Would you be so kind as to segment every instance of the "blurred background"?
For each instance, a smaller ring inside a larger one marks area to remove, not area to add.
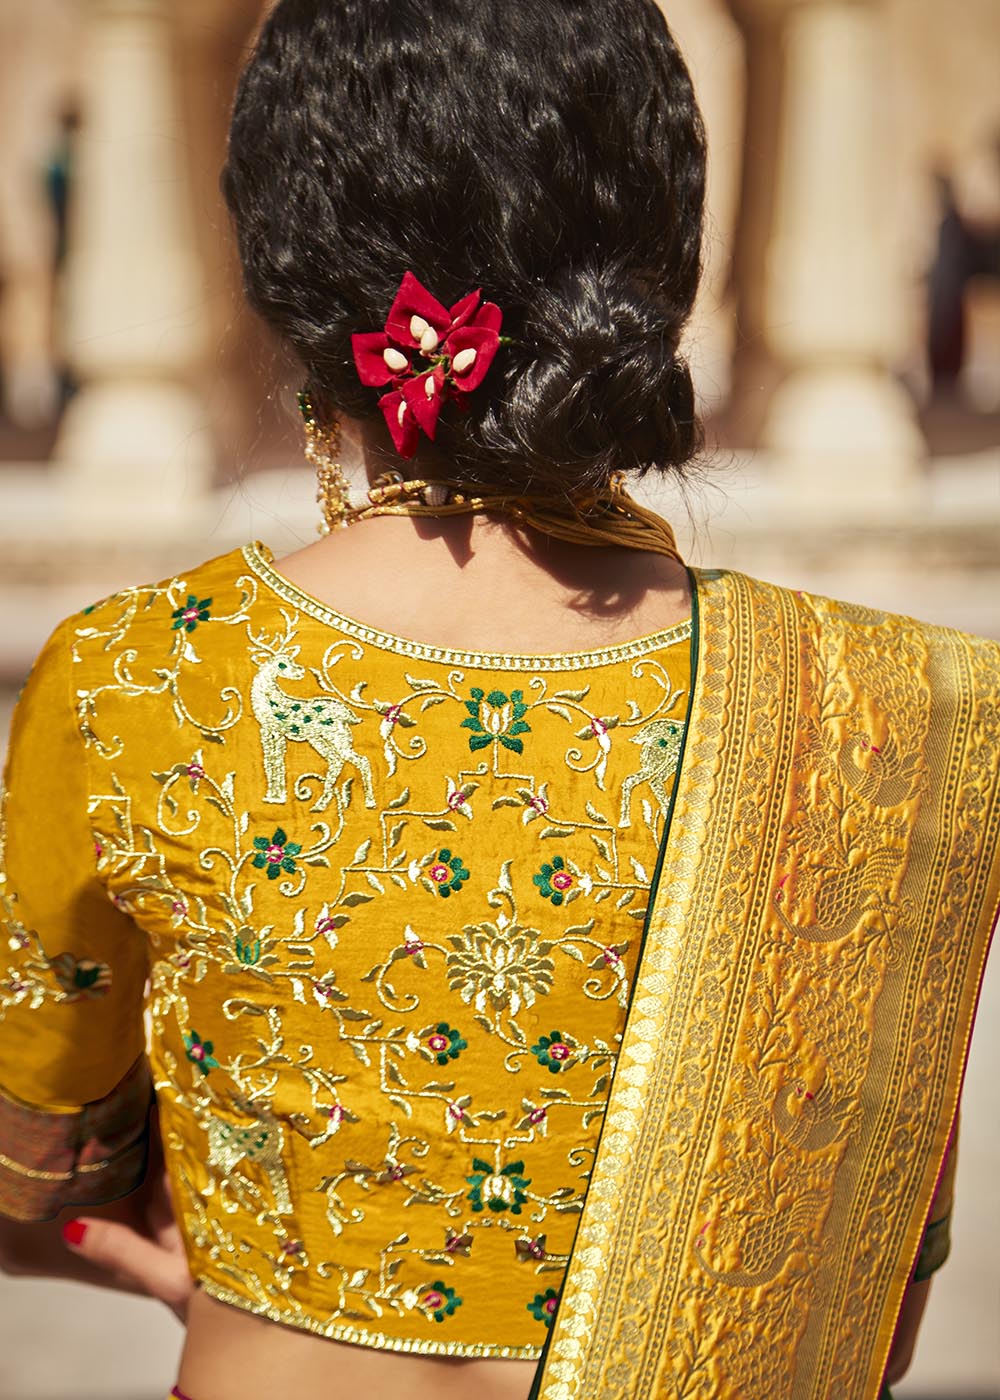
[[[710,436],[704,475],[683,497],[639,491],[676,521],[692,562],[726,564],[777,581],[1000,637],[1000,3],[986,0],[662,0],[691,64],[711,135],[711,194],[705,289],[688,341]],[[301,457],[294,404],[295,370],[240,303],[238,270],[217,188],[232,88],[264,6],[250,0],[0,0],[0,681],[0,735],[34,654],[59,618],[120,586],[167,575],[257,537],[282,554],[315,536],[314,486]],[[912,1373],[898,1389],[899,1400],[1000,1397],[1000,957],[985,988],[966,1086],[953,1257],[937,1281]],[[9,1400],[160,1400],[173,1380],[180,1330],[157,1305],[71,1287],[0,1279],[0,1395]]]

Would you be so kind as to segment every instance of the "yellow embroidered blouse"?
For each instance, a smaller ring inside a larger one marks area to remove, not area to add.
[[[537,1358],[558,1297],[592,1163],[642,937],[645,909],[684,735],[690,676],[690,624],[591,653],[509,656],[450,651],[388,635],[337,614],[283,579],[257,544],[154,586],[125,590],[61,624],[39,658],[16,712],[7,767],[2,897],[7,953],[0,967],[0,1208],[24,1220],[124,1193],[141,1178],[150,1065],[177,1210],[195,1280],[219,1300],[328,1336],[387,1349]]]

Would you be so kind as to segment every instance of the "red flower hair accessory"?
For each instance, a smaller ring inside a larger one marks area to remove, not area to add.
[[[467,295],[449,309],[437,301],[410,271],[406,271],[382,332],[353,334],[351,347],[362,384],[375,387],[391,384],[393,389],[378,400],[397,451],[406,459],[415,456],[421,429],[433,441],[443,403],[450,399],[461,401],[482,383],[501,344],[502,311],[490,302],[482,303],[479,289]]]

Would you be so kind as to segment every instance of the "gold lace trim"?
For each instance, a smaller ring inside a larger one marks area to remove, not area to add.
[[[369,645],[421,660],[481,669],[547,671],[577,671],[630,660],[690,639],[692,627],[690,618],[672,627],[604,648],[587,651],[544,654],[512,654],[451,649],[420,642],[375,628],[342,614],[292,583],[272,567],[273,552],[258,540],[243,546],[242,554],[249,567],[273,592],[300,611]]]
[[[475,1358],[494,1358],[538,1360],[541,1355],[541,1347],[523,1346],[507,1346],[485,1343],[436,1342],[423,1339],[394,1337],[379,1331],[361,1329],[345,1323],[325,1322],[300,1312],[284,1311],[279,1307],[252,1301],[228,1288],[208,1279],[199,1279],[197,1284],[205,1293],[219,1301],[280,1323],[314,1333],[330,1339],[382,1350],[415,1354]]]

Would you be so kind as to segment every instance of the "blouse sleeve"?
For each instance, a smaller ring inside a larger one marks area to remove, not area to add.
[[[64,623],[52,636],[36,662],[15,710],[0,797],[0,1213],[24,1221],[51,1219],[64,1206],[94,1205],[122,1196],[141,1182],[145,1169],[151,1082],[144,1051],[143,1005],[147,968],[146,946],[139,928],[111,902],[96,874],[96,851],[89,823],[86,754],[75,719],[73,663],[68,647],[69,624]]]

